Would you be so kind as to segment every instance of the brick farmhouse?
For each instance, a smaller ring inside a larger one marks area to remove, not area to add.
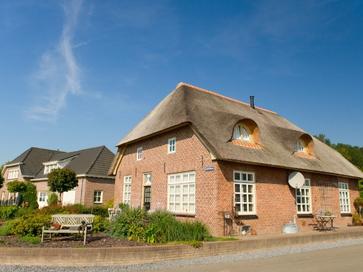
[[[16,203],[17,199],[16,194],[8,192],[6,184],[11,181],[17,180],[22,181],[30,181],[36,186],[37,192],[38,204],[40,208],[48,205],[47,201],[49,193],[49,189],[47,184],[48,180],[47,176],[50,171],[56,168],[67,168],[72,170],[76,173],[78,181],[78,186],[72,190],[63,193],[62,200],[63,205],[80,203],[89,206],[96,204],[101,204],[113,200],[114,188],[114,178],[107,175],[115,154],[113,154],[109,149],[103,146],[69,152],[65,152],[57,150],[52,150],[33,147],[28,149],[12,161],[4,165],[3,174],[5,180],[4,185],[0,190],[0,205],[11,205]]]
[[[281,232],[284,224],[296,219],[298,225],[301,230],[311,230],[315,213],[328,211],[336,216],[335,226],[345,226],[350,223],[354,207],[352,203],[358,195],[357,181],[363,177],[363,173],[334,150],[284,118],[274,112],[254,106],[253,102],[248,104],[182,82],[165,98],[133,129],[118,144],[118,151],[110,171],[115,177],[115,204],[123,202],[135,207],[140,206],[152,210],[166,209],[182,220],[199,220],[206,224],[213,235],[239,234],[244,226],[250,226],[256,234],[276,233]],[[304,175],[298,188],[292,188],[288,182],[291,173]]]

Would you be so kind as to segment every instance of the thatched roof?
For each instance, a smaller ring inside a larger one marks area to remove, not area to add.
[[[157,134],[174,127],[184,124],[190,124],[198,133],[207,147],[217,160],[223,160],[278,167],[315,172],[327,173],[335,175],[358,178],[363,178],[363,173],[337,152],[317,139],[313,137],[315,158],[304,158],[294,153],[296,143],[300,136],[307,133],[275,112],[259,108],[252,108],[247,104],[185,83],[181,83],[165,98],[133,129],[118,143],[119,148],[126,145]],[[249,148],[231,143],[232,132],[236,123],[246,118],[251,119],[257,124],[260,132],[261,148]]]

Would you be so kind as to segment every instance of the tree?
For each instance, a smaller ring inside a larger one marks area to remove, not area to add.
[[[19,197],[17,203],[18,206],[23,206],[33,208],[33,209],[38,208],[36,186],[30,182],[25,182],[16,180],[8,183],[7,184],[7,190],[11,193],[18,193]]]
[[[55,169],[51,171],[48,175],[48,185],[51,191],[53,192],[57,192],[61,195],[60,196],[59,200],[61,201],[63,193],[68,191],[78,186],[78,181],[76,177],[76,173],[73,171],[69,169],[63,168],[65,169]]]
[[[0,188],[2,188],[4,180],[2,173],[3,169],[3,166],[1,166],[0,169]]]

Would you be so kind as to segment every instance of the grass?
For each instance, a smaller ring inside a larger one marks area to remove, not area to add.
[[[41,241],[40,237],[34,236],[24,236],[20,237],[20,240],[29,244],[39,244]]]

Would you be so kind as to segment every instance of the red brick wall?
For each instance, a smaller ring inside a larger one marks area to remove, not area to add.
[[[206,224],[213,235],[224,235],[224,212],[231,212],[233,205],[233,170],[255,172],[257,216],[253,217],[239,217],[240,223],[250,225],[259,234],[281,232],[282,226],[292,220],[296,214],[295,199],[295,191],[289,187],[287,182],[289,171],[284,169],[213,161],[211,155],[199,140],[190,127],[183,127],[130,145],[126,149],[116,174],[114,198],[116,205],[122,201],[123,191],[123,181],[125,176],[132,176],[132,184],[131,203],[133,207],[142,206],[143,188],[143,173],[152,173],[152,193],[151,210],[167,209],[167,174],[191,171],[196,171],[196,215],[188,218],[200,220]],[[337,216],[336,226],[345,226],[351,222],[351,217],[340,216],[339,203],[339,196],[337,186],[338,177],[332,176],[304,173],[307,178],[311,178],[313,214],[322,209],[327,209]],[[358,195],[357,182],[353,180],[339,179],[339,181],[349,181],[350,195],[351,203]],[[311,230],[313,221],[311,217],[297,218],[300,227],[304,230]],[[167,154],[167,147],[168,138],[177,137],[176,154]],[[143,147],[143,160],[136,161],[136,151],[137,147]],[[213,166],[215,171],[205,171],[206,166]],[[233,224],[234,233],[238,232],[237,224]],[[324,189],[326,184],[333,184],[332,188]],[[351,204],[352,213],[355,209]]]
[[[78,186],[74,189],[76,190],[75,197],[75,203],[80,203],[85,205],[90,206],[94,205],[93,201],[94,191],[97,190],[103,191],[103,205],[108,201],[113,200],[114,192],[114,180],[110,179],[92,178],[88,177],[86,178],[78,178]],[[35,186],[36,184],[37,192],[49,192],[49,187],[48,189],[47,181],[39,181],[34,183]]]
[[[143,173],[151,173],[152,177],[151,206],[151,210],[163,209],[167,209],[167,178],[168,174],[191,171],[195,171],[196,175],[196,214],[195,218],[208,224],[212,232],[216,224],[217,214],[217,184],[215,178],[215,171],[204,171],[204,167],[209,166],[217,167],[217,163],[212,161],[209,153],[189,127],[184,127],[144,141],[128,146],[117,172],[115,184],[115,204],[122,203],[123,189],[123,182],[124,176],[132,175],[132,187],[131,202],[133,207],[142,206]],[[167,145],[168,139],[176,136],[176,153],[170,154],[167,153]],[[136,161],[136,149],[142,145],[144,155],[142,160]]]

